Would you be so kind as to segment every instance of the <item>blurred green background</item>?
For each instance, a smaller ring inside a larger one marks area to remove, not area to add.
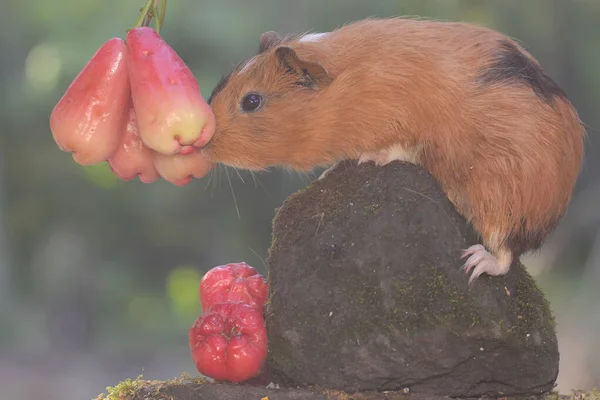
[[[124,37],[125,29],[134,23],[145,0],[2,0],[0,8],[0,398],[13,399],[79,400],[94,397],[108,386],[141,373],[148,379],[164,379],[195,372],[187,345],[187,330],[201,311],[197,289],[202,274],[216,265],[244,260],[263,273],[274,209],[291,193],[307,184],[316,174],[302,175],[274,170],[256,177],[221,168],[209,177],[179,188],[164,181],[148,184],[118,181],[104,164],[83,168],[56,147],[48,127],[49,114],[69,83],[102,43],[114,36]],[[350,21],[370,16],[408,15],[478,23],[501,31],[521,41],[565,89],[589,129],[586,163],[570,211],[541,253],[523,259],[547,294],[557,316],[561,355],[559,390],[600,386],[600,206],[600,188],[598,130],[600,126],[600,0],[407,0],[331,0],[326,2],[314,0],[170,0],[162,35],[194,71],[206,98],[222,75],[257,48],[259,34],[270,29],[280,32],[328,31]]]

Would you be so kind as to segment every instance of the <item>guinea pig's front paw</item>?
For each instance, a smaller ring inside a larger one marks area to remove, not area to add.
[[[467,274],[472,271],[469,281],[470,284],[478,278],[481,274],[485,273],[491,276],[498,276],[506,274],[509,271],[512,260],[511,252],[505,250],[499,251],[497,255],[494,255],[487,250],[483,245],[478,244],[470,247],[464,251],[461,257],[463,259],[468,256],[468,258],[462,268],[465,272]]]
[[[391,161],[392,161],[389,151],[381,150],[381,151],[370,153],[364,153],[360,155],[358,162],[359,165],[363,163],[369,162],[373,161],[376,166],[381,166],[385,165]]]

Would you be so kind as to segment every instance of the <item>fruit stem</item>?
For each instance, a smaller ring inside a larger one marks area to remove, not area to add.
[[[145,6],[142,8],[141,13],[133,28],[142,27],[140,26],[145,26],[149,23],[152,16],[151,10],[154,5],[155,0],[147,0]],[[147,16],[149,19],[145,22]]]
[[[155,23],[156,27],[156,31],[159,32],[163,25],[163,22],[165,17],[167,0],[161,0],[161,2],[160,11]],[[158,2],[158,0],[156,0],[155,7]]]
[[[155,20],[155,30],[159,33],[162,27],[165,16],[166,10],[166,0],[160,0],[160,7],[158,7],[159,0],[147,0],[144,6],[140,11],[141,12],[135,24],[131,29],[144,26],[149,26],[153,17]]]

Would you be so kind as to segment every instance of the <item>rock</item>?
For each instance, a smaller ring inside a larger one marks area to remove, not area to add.
[[[346,161],[306,189],[291,195],[278,211],[273,223],[273,240],[268,260],[271,300],[266,310],[270,352],[269,361],[276,382],[299,385],[312,385],[354,393],[367,390],[397,390],[408,388],[410,392],[457,397],[531,395],[551,391],[557,377],[559,356],[553,318],[545,298],[521,263],[516,260],[507,276],[491,278],[484,274],[469,288],[467,275],[462,271],[461,249],[478,242],[476,235],[446,197],[434,179],[424,170],[414,165],[396,162],[383,167]]]
[[[313,387],[309,388],[268,388],[243,384],[211,383],[201,379],[177,378],[167,381],[152,381],[144,380],[139,377],[134,380],[129,379],[113,387],[109,387],[108,393],[99,395],[95,400],[215,400],[244,400],[251,399],[259,400],[263,399],[270,400],[442,400],[447,398],[440,396],[425,396],[416,394],[397,392],[380,393],[372,391],[353,394]],[[544,396],[538,396],[523,398],[504,397],[505,400],[569,400],[574,398],[570,396],[558,396],[555,392]],[[457,398],[453,400],[462,400]]]
[[[278,390],[242,385],[238,385],[223,383],[214,384],[208,383],[192,384],[164,385],[160,388],[161,396],[152,397],[156,391],[155,387],[151,385],[137,391],[137,396],[132,398],[132,400],[162,399],[179,400],[245,400],[249,399],[258,400],[264,399],[265,397],[269,400],[329,400],[323,394],[305,390],[299,390],[282,389]]]

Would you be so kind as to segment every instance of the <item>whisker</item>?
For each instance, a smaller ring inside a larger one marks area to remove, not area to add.
[[[217,177],[217,189],[219,189],[222,181],[222,176],[223,176],[222,172],[225,168],[225,166],[224,165],[220,165]]]
[[[213,172],[213,176],[211,188],[211,198],[215,197],[214,196],[214,194],[217,188],[219,176],[221,166],[222,165],[218,164],[217,165]]]
[[[250,171],[250,174],[254,182],[255,188],[256,190],[257,188],[257,180],[255,175],[253,171]]]
[[[258,257],[262,263],[265,268],[265,269],[268,273],[269,269],[266,263],[262,257],[255,251],[250,247],[247,248]]]
[[[228,172],[226,167],[225,166],[224,170],[226,174],[228,182],[230,187],[234,202],[236,210],[238,217],[238,219],[242,219],[241,218],[237,201],[234,191],[232,183]]]
[[[245,183],[245,182],[238,170],[237,168],[234,168],[234,170],[242,182],[244,185]]]
[[[211,187],[211,198],[213,197],[215,192],[217,188],[219,173],[220,167],[221,169],[220,163],[215,169]]]
[[[210,185],[212,181],[214,173],[214,169],[211,169],[208,174],[208,177],[207,182],[204,188],[204,191],[206,191]],[[211,196],[212,198],[212,195]]]
[[[269,194],[266,187],[260,180],[258,176],[256,176],[255,181],[259,183],[258,184],[265,190],[265,193]]]

